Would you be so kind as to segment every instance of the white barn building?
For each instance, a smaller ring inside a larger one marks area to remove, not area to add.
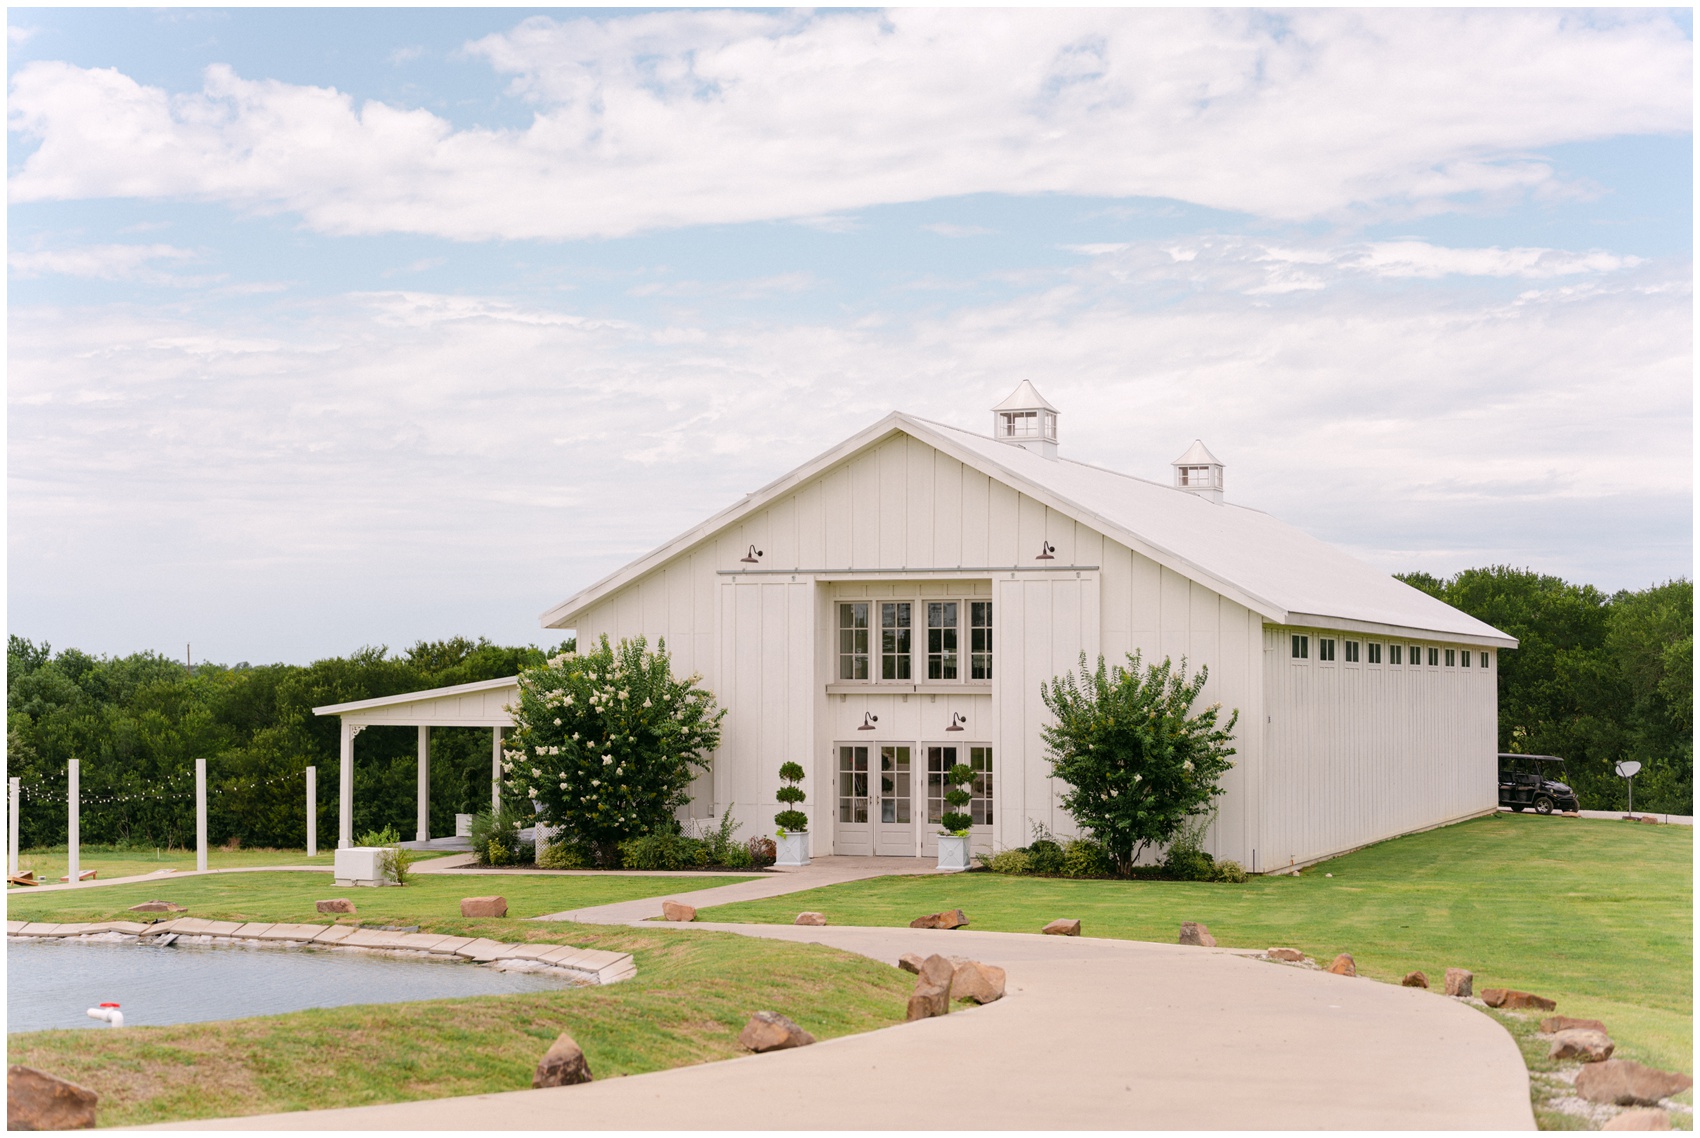
[[[943,770],[963,761],[985,772],[973,804],[975,852],[1026,844],[1038,824],[1061,836],[1074,833],[1044,755],[1040,682],[1101,654],[1118,663],[1130,652],[1209,667],[1205,698],[1239,710],[1234,763],[1210,838],[1211,852],[1259,872],[1280,871],[1368,843],[1493,810],[1496,800],[1497,655],[1513,638],[1261,512],[1224,501],[1223,465],[1198,441],[1176,462],[1171,486],[1060,457],[1057,412],[1026,382],[994,410],[990,436],[895,413],[543,614],[545,627],[575,631],[582,646],[602,635],[665,640],[678,674],[698,672],[728,712],[711,772],[698,781],[690,813],[702,818],[732,809],[749,832],[771,832],[780,764],[795,759],[806,768],[813,853],[931,856],[936,847]]]

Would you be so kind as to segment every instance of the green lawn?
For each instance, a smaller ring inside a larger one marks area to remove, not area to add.
[[[84,845],[78,854],[81,871],[98,870],[98,879],[109,879],[149,873],[168,868],[182,872],[196,870],[195,850],[122,848]],[[208,869],[241,868],[284,865],[321,865],[328,868],[332,865],[334,850],[324,850],[311,859],[306,856],[305,850],[249,849],[230,850],[221,847],[208,850]],[[19,865],[21,871],[34,870],[38,879],[54,884],[68,871],[68,846],[61,846],[20,850]],[[11,890],[29,887],[7,886]]]
[[[128,917],[127,907],[155,897],[187,906],[187,915],[211,919],[289,922],[329,920],[315,911],[316,900],[341,896],[354,901],[361,919],[407,922],[458,916],[460,898],[498,893],[508,899],[510,920],[614,902],[679,893],[751,879],[742,875],[718,875],[712,879],[609,875],[418,875],[403,888],[338,888],[328,875],[296,872],[256,872],[37,893],[24,888],[7,894],[7,917],[12,920],[84,921]]]
[[[1244,885],[1080,881],[1010,877],[983,873],[862,880],[774,899],[717,906],[698,913],[703,921],[790,922],[800,910],[821,910],[832,924],[899,925],[925,913],[961,906],[975,929],[1036,932],[1053,917],[1079,917],[1084,935],[1174,942],[1182,920],[1204,920],[1222,945],[1241,947],[1293,946],[1325,963],[1340,951],[1352,952],[1361,973],[1391,983],[1419,968],[1437,985],[1449,965],[1472,969],[1476,987],[1518,987],[1557,999],[1562,1013],[1602,1019],[1619,1043],[1619,1055],[1671,1069],[1692,1072],[1692,830],[1684,827],[1498,814],[1467,823],[1387,842],[1286,877],[1256,878]]]

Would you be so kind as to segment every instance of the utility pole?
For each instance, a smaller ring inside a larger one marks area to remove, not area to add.
[[[193,673],[192,662],[192,654],[191,650],[192,646],[190,643],[186,643],[186,671],[188,676],[192,678]]]

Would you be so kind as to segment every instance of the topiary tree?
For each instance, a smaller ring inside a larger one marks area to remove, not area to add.
[[[773,818],[782,837],[788,832],[801,833],[807,832],[808,816],[797,807],[806,800],[805,793],[798,784],[805,778],[805,771],[801,765],[789,760],[780,767],[779,774],[783,784],[776,793],[776,797],[785,807]]]
[[[1145,847],[1170,842],[1188,819],[1206,812],[1222,790],[1217,781],[1231,766],[1231,741],[1238,711],[1218,725],[1219,702],[1194,714],[1193,707],[1208,676],[1207,668],[1188,680],[1184,658],[1177,672],[1169,659],[1142,669],[1139,653],[1128,655],[1128,667],[1107,668],[1101,655],[1094,673],[1081,653],[1078,677],[1067,673],[1041,685],[1041,694],[1056,722],[1042,729],[1054,775],[1070,787],[1060,801],[1073,818],[1104,846],[1120,874],[1126,874]]]
[[[945,802],[951,808],[942,814],[940,821],[944,830],[952,835],[960,837],[967,835],[972,824],[972,816],[964,811],[973,799],[970,788],[976,774],[970,765],[958,763],[951,768],[946,776],[948,788],[944,795]]]
[[[697,772],[708,765],[707,755],[719,744],[723,712],[695,674],[682,680],[673,678],[664,641],[651,653],[644,638],[621,641],[615,648],[604,635],[594,649],[582,655],[568,651],[520,674],[514,730],[503,751],[504,784],[512,795],[534,803],[538,821],[560,828],[556,840],[582,850],[599,866],[619,866],[619,843],[657,831],[677,831],[676,810],[688,801],[688,786]]]

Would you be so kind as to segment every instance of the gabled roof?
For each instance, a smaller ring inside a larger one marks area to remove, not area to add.
[[[508,688],[518,689],[518,676],[513,676],[410,692],[312,708],[314,714],[319,716],[336,715],[385,708],[398,708],[406,705],[476,694]]]
[[[1051,405],[1039,394],[1030,381],[1024,379],[1010,396],[991,409],[995,412],[1015,410],[1042,409],[1057,413],[1057,409]]]
[[[1173,466],[1223,465],[1206,447],[1201,441],[1196,439],[1191,447],[1181,456],[1172,462]]]
[[[1216,504],[1183,490],[1071,460],[1055,459],[969,432],[896,412],[541,615],[544,627],[565,628],[586,607],[858,453],[898,433],[907,434],[1070,517],[1170,569],[1248,607],[1272,623],[1448,637],[1493,646],[1515,647],[1516,641],[1500,631],[1263,512],[1231,504]]]

